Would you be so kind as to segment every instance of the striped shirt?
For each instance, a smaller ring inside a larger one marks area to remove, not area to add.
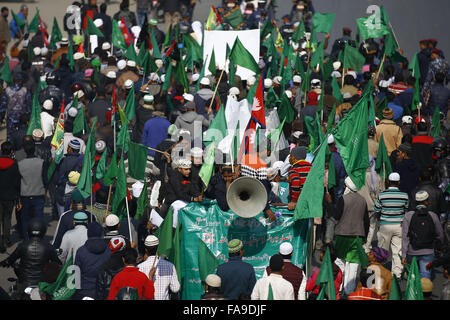
[[[380,224],[400,224],[403,220],[404,216],[409,204],[409,199],[407,193],[402,192],[396,187],[389,187],[386,191],[380,192],[375,202],[373,207],[375,212],[381,213],[380,220]]]
[[[169,291],[169,287],[172,292],[178,292],[180,288],[180,284],[178,280],[177,273],[174,265],[170,262],[162,259],[158,259],[155,264],[156,271],[154,276],[152,280],[154,281],[155,293],[154,300],[170,300]],[[141,272],[145,273],[148,278],[148,275],[153,266],[153,262],[156,256],[150,256],[143,262],[138,265],[137,266]]]
[[[291,167],[288,172],[289,189],[290,201],[293,202],[297,202],[303,187],[306,181],[307,176],[311,169],[311,163],[304,160],[300,160]]]

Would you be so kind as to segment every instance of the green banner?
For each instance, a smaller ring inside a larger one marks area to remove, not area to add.
[[[271,208],[274,212],[278,211],[281,215],[277,220],[271,223],[261,214],[253,218],[242,218],[229,211],[221,211],[215,200],[198,203],[191,203],[178,212],[178,218],[182,228],[180,255],[181,263],[181,270],[182,300],[199,300],[204,291],[200,276],[199,263],[199,238],[203,241],[216,258],[219,264],[227,262],[228,258],[228,248],[227,244],[231,239],[238,238],[244,243],[244,254],[243,261],[250,263],[254,267],[257,279],[261,278],[265,269],[269,264],[270,257],[278,252],[281,242],[290,241],[294,248],[292,263],[301,267],[305,264],[308,243],[309,219],[300,220],[294,223],[293,212],[286,209]]]

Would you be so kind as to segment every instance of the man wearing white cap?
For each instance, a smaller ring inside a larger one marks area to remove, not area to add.
[[[51,113],[53,109],[53,104],[52,100],[49,100],[49,99],[44,101],[43,106],[43,110],[40,114],[41,124],[42,129],[44,133],[44,139],[52,135],[54,130],[55,130],[55,124],[54,119],[55,119],[51,114]]]
[[[360,258],[358,254],[359,246],[363,244],[366,240],[369,228],[369,220],[367,204],[364,198],[358,193],[358,189],[350,177],[346,177],[345,182],[346,188],[342,197],[337,201],[336,208],[334,215],[335,220],[338,221],[335,228],[335,246],[338,259],[336,263],[340,266],[344,273],[343,286],[344,292],[348,295],[356,290],[358,270],[361,263]]]
[[[202,296],[200,300],[223,300],[225,299],[223,295],[220,292],[221,283],[221,279],[218,275],[214,274],[210,274],[206,277],[205,282],[205,294],[203,295]]]
[[[139,78],[138,74],[136,72],[136,62],[129,59],[126,63],[126,71],[122,73],[119,77],[116,82],[116,85],[120,88],[125,89],[125,81],[130,80],[134,83],[138,82]]]
[[[159,257],[158,256],[159,239],[153,235],[148,235],[144,242],[146,260],[138,265],[139,270],[148,276],[150,280],[153,280],[155,289],[155,300],[170,300],[169,290],[174,293],[178,292],[180,288],[180,284],[177,275],[177,271],[173,263]]]
[[[293,247],[291,243],[286,241],[281,244],[279,248],[279,254],[283,257],[284,267],[281,273],[283,278],[291,283],[294,289],[294,296],[295,300],[306,300],[305,290],[307,281],[307,278],[303,270],[292,263],[291,261],[293,253]],[[269,266],[267,266],[264,273],[263,277],[270,275],[272,271]]]
[[[200,81],[200,87],[196,94],[194,96],[194,101],[196,108],[196,112],[201,115],[205,117],[205,119],[209,119],[209,116],[210,110],[208,110],[212,98],[214,94],[214,93],[211,89],[211,82],[209,78],[204,77]],[[214,102],[213,105],[214,107]]]
[[[389,182],[387,189],[379,194],[374,205],[374,211],[380,215],[380,227],[377,235],[378,237],[378,246],[386,250],[392,250],[392,265],[391,272],[400,279],[402,272],[402,265],[398,254],[401,254],[402,246],[402,227],[401,225],[406,211],[409,205],[409,198],[407,193],[401,192],[399,189],[401,175],[393,171],[388,177]]]
[[[127,235],[129,235],[128,223],[128,219],[124,219],[120,221],[118,216],[114,214],[108,214],[105,218],[104,224],[105,228],[105,233],[104,238],[108,241],[115,237],[121,237],[125,240],[127,248],[136,248],[137,234],[137,228],[132,221],[131,228],[132,241],[126,236],[124,234],[126,230]],[[134,220],[134,218],[130,217],[131,220]]]
[[[429,210],[429,195],[426,191],[422,190],[415,193],[415,198],[416,206],[410,211],[406,213],[402,225],[402,264],[410,264],[413,257],[416,257],[419,268],[420,277],[431,279],[431,270],[427,269],[427,265],[433,261],[435,256],[435,244],[439,243],[444,244],[444,233],[438,215]]]

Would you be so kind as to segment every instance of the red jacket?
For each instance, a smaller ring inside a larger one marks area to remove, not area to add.
[[[361,287],[361,288],[352,293],[348,296],[347,300],[382,300],[382,297],[376,293],[371,289],[365,287]]]
[[[142,272],[136,267],[126,267],[114,277],[111,284],[109,294],[107,300],[114,300],[119,290],[124,287],[132,287],[138,289],[138,294],[140,299],[151,300],[154,298],[154,285],[153,281],[148,278],[146,274]]]

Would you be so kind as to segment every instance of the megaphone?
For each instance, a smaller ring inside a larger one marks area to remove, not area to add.
[[[261,213],[266,206],[268,198],[266,188],[258,179],[245,176],[237,179],[231,183],[226,195],[227,204],[234,213],[243,218],[251,218]]]

